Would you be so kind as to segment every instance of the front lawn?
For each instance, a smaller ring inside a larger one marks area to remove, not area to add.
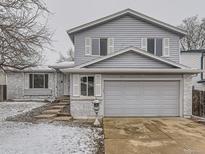
[[[103,138],[101,134],[102,130],[101,128],[95,128],[91,126],[75,125],[76,124],[69,125],[61,123],[52,123],[44,122],[33,124],[34,123],[20,122],[7,121],[4,119],[8,116],[13,116],[20,113],[26,112],[43,104],[36,103],[32,102],[22,103],[16,102],[8,103],[0,103],[0,113],[1,117],[0,122],[0,153],[13,154],[33,154],[40,153],[47,154],[78,153],[78,154],[82,153],[94,153],[98,152],[99,145],[99,140]]]

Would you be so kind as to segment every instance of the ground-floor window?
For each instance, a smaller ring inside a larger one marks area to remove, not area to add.
[[[84,96],[94,96],[94,76],[81,76],[81,81],[80,79],[81,83],[81,95]]]
[[[29,74],[29,88],[48,88],[48,74]]]

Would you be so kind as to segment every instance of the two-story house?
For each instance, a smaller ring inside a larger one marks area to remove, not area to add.
[[[190,116],[192,113],[192,75],[198,73],[200,70],[192,69],[180,64],[180,57],[179,40],[186,35],[186,32],[178,28],[142,14],[130,9],[127,9],[116,13],[86,24],[74,28],[67,31],[75,47],[75,66],[71,68],[60,69],[62,72],[70,74],[70,96],[71,102],[70,106],[71,114],[74,118],[87,118],[95,116],[92,102],[95,98],[101,101],[100,108],[100,116],[155,116]]]
[[[187,34],[183,30],[142,14],[130,9],[121,11],[97,20],[74,28],[67,31],[75,47],[74,64],[67,66],[56,66],[52,68],[47,68],[29,69],[19,72],[10,72],[7,76],[8,98],[25,98],[29,99],[34,98],[41,98],[56,97],[62,95],[70,95],[70,109],[71,115],[75,118],[91,118],[95,116],[92,102],[96,99],[100,100],[100,110],[99,114],[101,117],[108,116],[177,116],[183,117],[192,115],[192,76],[200,72],[199,70],[190,68],[180,64],[180,57],[179,40]]]

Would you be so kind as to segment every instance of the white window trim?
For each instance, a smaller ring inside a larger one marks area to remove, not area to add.
[[[163,49],[163,56],[161,57],[170,57],[170,44],[170,38],[163,38],[163,47],[162,45]],[[164,55],[164,40],[167,39],[169,40],[169,42],[168,40],[169,46],[168,44],[169,51],[168,55]]]
[[[45,88],[46,83],[45,82],[45,75],[47,74],[49,79],[49,75],[47,73],[33,73],[29,73],[29,79],[28,77],[29,83],[29,89],[49,89],[49,85],[48,88]],[[34,75],[43,75],[44,77],[44,87],[42,88],[35,88],[34,83]],[[30,74],[32,75],[32,86],[34,87],[30,88]],[[48,82],[49,84],[49,81]]]
[[[91,97],[95,97],[95,75],[80,75],[80,87],[79,85],[80,89],[80,97],[90,98]],[[93,82],[94,86],[94,95],[92,96],[88,96],[88,81],[87,79],[87,84],[86,95],[82,95],[81,92],[81,78],[83,77],[87,77],[88,80],[88,77],[93,77],[94,79],[94,84]]]
[[[96,56],[96,57],[99,57],[99,56],[104,57],[100,55],[100,39],[107,39],[107,55],[108,55],[108,47],[110,46],[108,45],[108,38],[107,37],[93,37],[91,38],[91,55],[89,55],[89,56]],[[92,53],[93,53],[93,49],[92,49],[92,41],[93,39],[97,39],[99,41],[99,47],[98,48],[99,48],[99,55],[93,55]],[[88,55],[87,55],[88,56]]]
[[[156,57],[156,40],[158,39],[162,39],[162,56],[158,56],[161,57],[170,57],[170,54],[165,56],[164,53],[164,38],[160,37],[148,37],[147,40],[150,39],[154,39],[154,54]],[[147,42],[147,46],[148,48],[148,44]],[[148,51],[147,50],[147,52],[148,52]]]

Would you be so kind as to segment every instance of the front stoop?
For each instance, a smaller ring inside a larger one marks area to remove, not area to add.
[[[64,96],[57,98],[58,102],[57,100],[56,103],[49,104],[51,105],[39,115],[37,116],[35,116],[35,118],[40,119],[48,119],[52,121],[70,121],[72,118],[70,114],[70,97],[66,96]]]
[[[54,114],[41,114],[37,116],[35,116],[35,118],[40,119],[47,119],[54,118],[58,115]]]
[[[54,121],[69,121],[73,118],[70,116],[61,116],[60,117],[56,117],[55,116]]]
[[[56,114],[56,116],[59,112],[60,114],[61,109],[49,109],[44,111],[41,113],[46,114]]]

